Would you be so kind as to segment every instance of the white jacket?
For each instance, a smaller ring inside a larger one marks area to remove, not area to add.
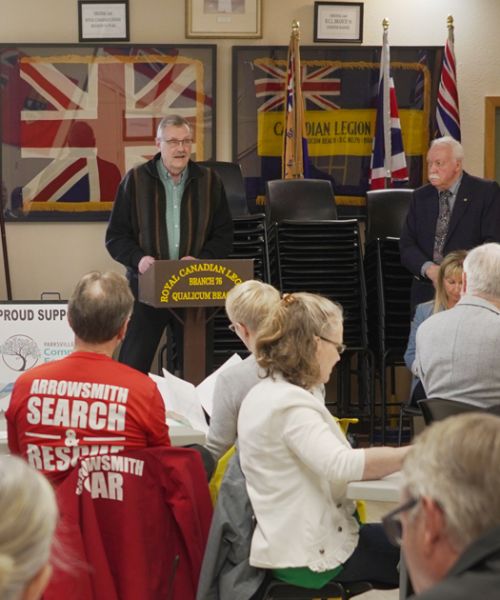
[[[362,479],[365,457],[363,449],[352,449],[333,417],[317,397],[300,387],[290,384],[282,378],[267,378],[252,389],[243,401],[238,418],[238,432],[241,466],[246,479],[248,492],[257,521],[251,544],[250,565],[266,568],[308,567],[315,572],[332,569],[345,562],[353,552],[358,542],[358,524],[353,515],[356,505],[345,497],[346,483]]]

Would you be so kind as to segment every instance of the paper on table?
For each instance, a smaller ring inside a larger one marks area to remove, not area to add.
[[[195,388],[192,384],[181,379],[164,370],[164,378],[151,374],[149,375],[156,383],[164,401],[167,413],[176,413],[187,419],[192,428],[196,429],[205,433],[208,431],[208,426]]]
[[[149,373],[150,378],[156,383],[165,404],[167,415],[167,422],[173,421],[175,427],[175,421],[206,433],[208,429],[203,408],[210,416],[213,405],[213,395],[217,376],[225,369],[242,361],[241,357],[237,354],[233,354],[224,364],[195,388],[192,384],[177,377],[163,368],[164,377]]]
[[[207,414],[211,417],[213,408],[213,397],[216,380],[219,374],[227,368],[242,361],[241,357],[238,354],[234,353],[231,357],[224,362],[220,367],[199,384],[196,388],[200,402]]]

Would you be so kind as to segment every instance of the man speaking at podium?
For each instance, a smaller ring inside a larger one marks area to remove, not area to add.
[[[157,259],[224,259],[231,253],[233,240],[233,224],[222,182],[213,171],[190,160],[193,135],[188,121],[181,116],[172,115],[163,118],[158,126],[156,144],[159,151],[151,160],[130,170],[120,182],[106,234],[106,247],[111,256],[127,268],[127,275],[135,300],[133,314],[119,354],[119,360],[145,373],[149,370],[165,326],[174,319],[168,310],[154,308],[138,301],[138,275],[146,272]]]

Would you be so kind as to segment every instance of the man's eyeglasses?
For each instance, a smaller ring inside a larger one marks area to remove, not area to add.
[[[411,509],[419,502],[420,498],[410,498],[409,500],[387,514],[382,519],[382,524],[387,537],[393,545],[398,546],[401,544],[402,534],[402,524],[399,516],[398,515]]]
[[[189,138],[183,139],[185,140],[171,139],[166,140],[160,139],[159,141],[167,144],[169,147],[174,148],[179,147],[177,146],[187,147],[191,145],[193,141],[193,139]]]
[[[232,323],[228,325],[228,329],[233,333],[236,333],[236,324],[234,323]]]
[[[345,344],[338,343],[334,341],[322,336],[318,336],[319,338],[320,339],[335,346],[339,355],[343,354],[346,349],[347,348]]]

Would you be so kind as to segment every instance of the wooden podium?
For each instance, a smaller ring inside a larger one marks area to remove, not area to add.
[[[206,308],[224,306],[227,293],[230,289],[246,280],[253,278],[254,269],[253,260],[224,259],[218,260],[157,260],[144,274],[139,276],[139,301],[154,307],[172,310],[175,316],[183,325],[183,378],[197,386],[206,376]],[[183,317],[176,308],[185,308]]]

